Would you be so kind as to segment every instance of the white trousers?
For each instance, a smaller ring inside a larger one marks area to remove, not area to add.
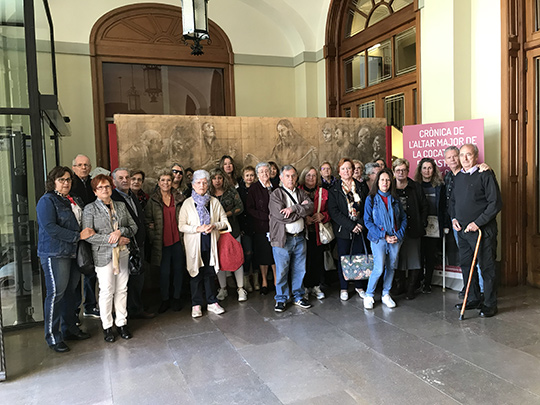
[[[129,278],[128,262],[129,258],[129,251],[126,250],[120,253],[119,264],[120,271],[118,275],[113,275],[112,261],[104,267],[95,267],[96,272],[99,284],[99,305],[100,313],[103,329],[111,328],[113,324],[113,302],[116,316],[114,322],[118,328],[127,324],[127,285]]]

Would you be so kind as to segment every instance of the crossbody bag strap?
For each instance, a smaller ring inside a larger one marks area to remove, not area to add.
[[[292,196],[294,195],[290,195],[292,194],[288,192],[285,188],[280,186],[280,187],[291,199],[296,206],[298,204],[297,200]]]

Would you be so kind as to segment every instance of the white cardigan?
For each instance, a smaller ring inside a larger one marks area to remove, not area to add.
[[[179,231],[183,234],[186,256],[187,268],[191,277],[197,276],[203,264],[201,252],[201,233],[196,231],[197,227],[201,225],[199,216],[195,206],[194,200],[191,196],[183,203],[179,213],[178,220]],[[232,229],[227,219],[226,213],[218,200],[211,196],[210,201],[210,216],[211,222],[215,227],[211,234],[210,266],[214,266],[216,273],[220,270],[218,257],[217,242],[220,236],[220,231],[226,228],[230,232]]]

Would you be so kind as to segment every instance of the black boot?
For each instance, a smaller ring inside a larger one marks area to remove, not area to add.
[[[417,288],[419,280],[421,273],[421,269],[412,269],[414,270],[409,270],[409,276],[407,282],[407,290],[406,297],[404,297],[408,300],[411,300],[415,298],[415,292]]]
[[[406,292],[406,275],[405,271],[400,270],[396,270],[394,274],[393,286],[390,292],[391,296],[398,296]]]

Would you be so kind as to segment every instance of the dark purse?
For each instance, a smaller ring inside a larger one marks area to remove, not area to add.
[[[129,250],[129,259],[128,266],[129,274],[134,276],[142,274],[144,272],[143,263],[141,252],[137,243],[134,238],[130,238],[130,242],[128,246]]]
[[[366,243],[363,234],[361,234],[362,240],[364,247],[364,254],[352,255],[352,250],[354,243],[354,235],[352,241],[349,255],[343,255],[340,259],[344,280],[363,280],[368,279],[372,272],[373,268],[373,255],[367,253]]]
[[[95,268],[93,259],[92,248],[90,243],[84,240],[79,240],[77,247],[77,254],[76,259],[79,271],[84,275],[89,276],[95,274]]]

